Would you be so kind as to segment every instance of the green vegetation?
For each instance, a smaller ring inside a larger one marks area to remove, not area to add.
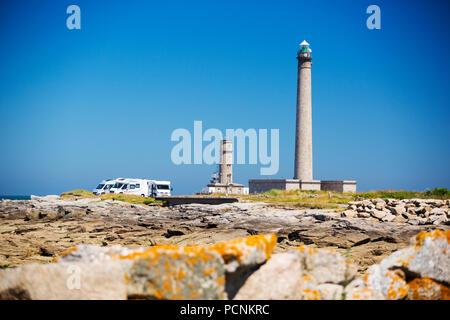
[[[88,198],[97,198],[101,201],[108,200],[113,200],[125,202],[133,204],[143,204],[148,205],[154,203],[163,205],[164,201],[155,200],[154,198],[148,198],[140,196],[135,195],[119,194],[106,194],[98,196],[86,190],[76,189],[78,190],[74,190],[62,193],[60,197],[72,199],[73,198],[77,199]]]
[[[277,204],[291,205],[300,207],[332,209],[343,209],[343,205],[349,204],[347,202],[358,200],[378,198],[405,199],[417,198],[426,199],[450,199],[450,190],[443,188],[436,188],[433,190],[424,192],[408,191],[402,190],[398,191],[392,190],[381,190],[365,192],[349,193],[343,193],[327,191],[313,191],[291,190],[282,190],[274,189],[260,194],[241,196],[242,200],[267,202]]]
[[[140,196],[135,195],[121,194],[107,194],[99,196],[102,200],[113,200],[126,202],[134,204],[142,204],[149,205],[147,204],[157,203],[161,204],[164,202],[157,200],[153,198],[148,198]]]
[[[380,198],[403,199],[419,198],[424,199],[450,199],[450,190],[443,188],[437,188],[423,192],[399,190],[400,191],[390,190],[378,190],[365,192],[349,193],[343,193],[327,191],[278,190],[274,189],[260,194],[248,195],[228,195],[231,196],[237,196],[244,200],[250,201],[271,203],[274,205],[289,205],[304,208],[331,209],[344,210],[344,205],[351,201],[366,199]],[[153,204],[165,205],[165,201],[159,201],[152,198],[148,198],[134,195],[118,194],[109,194],[97,196],[86,190],[79,190],[79,189],[62,193],[61,197],[80,199],[81,198],[97,198],[101,201],[108,200],[113,200],[126,202],[134,204],[142,204],[146,205]],[[225,194],[220,194],[216,193],[209,196],[225,196]]]
[[[74,190],[73,190],[66,192],[63,193],[59,196],[64,197],[73,197],[88,198],[92,198],[96,197],[94,194],[86,190],[78,189]]]
[[[405,199],[410,199],[414,198],[427,199],[450,199],[450,190],[443,188],[436,188],[433,190],[424,192],[410,191],[401,190],[397,191],[391,190],[384,190],[364,192],[359,192],[355,195],[360,198],[366,198],[370,199],[375,198],[382,198]]]
[[[242,199],[252,201],[256,201],[269,202],[275,204],[287,204],[300,207],[323,209],[338,209],[343,207],[340,205],[346,204],[350,201],[354,200],[354,195],[350,194],[334,193],[326,191],[313,191],[291,190],[282,190],[272,189],[272,190],[259,194],[254,195],[242,196]]]
[[[450,198],[450,190],[449,190],[446,188],[436,188],[432,190],[429,190],[425,192],[427,196],[434,197],[444,198],[446,199]]]
[[[0,271],[2,269],[6,269],[10,267],[10,265],[6,264],[4,265],[0,265]]]

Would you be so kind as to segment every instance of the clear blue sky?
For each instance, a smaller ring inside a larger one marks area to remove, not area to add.
[[[450,86],[449,1],[443,1],[91,1],[38,1],[13,0],[0,2],[0,194],[54,194],[77,188],[91,189],[104,177],[143,177],[171,180],[177,194],[199,191],[208,181],[216,166],[200,165],[173,165],[169,157],[174,143],[169,140],[175,128],[193,129],[193,120],[203,120],[203,128],[280,128],[280,171],[273,178],[293,178],[297,52],[299,42],[305,39],[311,44],[313,56],[312,84],[314,179],[357,179],[359,190],[382,189],[401,189],[422,190],[435,187],[450,187],[449,155]],[[250,178],[261,178],[258,165],[235,165],[235,181],[247,184]],[[66,7],[75,3],[81,7],[81,30],[68,30],[66,26]],[[376,3],[381,9],[381,30],[367,30],[365,8]]]

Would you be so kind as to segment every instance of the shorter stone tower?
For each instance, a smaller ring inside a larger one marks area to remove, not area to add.
[[[232,173],[233,167],[233,144],[232,140],[221,140],[221,150],[218,179],[216,179],[217,175],[218,174],[214,174],[210,184],[209,183],[205,189],[204,187],[202,193],[214,193],[237,194],[248,194],[248,188],[244,187],[244,185],[233,182],[233,177]]]
[[[221,150],[220,169],[219,173],[220,181],[221,184],[231,184],[233,183],[232,174],[233,152],[232,140],[222,140],[221,145]]]

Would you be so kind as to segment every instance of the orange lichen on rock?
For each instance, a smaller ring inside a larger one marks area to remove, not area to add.
[[[208,254],[206,254],[205,249],[199,246],[186,247],[182,247],[171,245],[157,245],[150,248],[144,251],[136,251],[130,254],[116,257],[113,257],[113,260],[118,259],[123,260],[152,259],[152,263],[156,262],[158,256],[162,254],[167,255],[174,259],[178,259],[182,257],[184,253],[189,254],[193,254],[201,256],[206,260],[210,258]]]
[[[387,291],[386,299],[391,300],[398,300],[403,298],[407,296],[408,294],[408,286],[405,281],[403,277],[398,274],[400,273],[390,270],[386,272],[385,277],[391,280]]]
[[[73,246],[75,247],[72,247],[64,251],[59,255],[62,257],[63,257],[71,253],[72,252],[76,251],[78,247],[77,246]],[[59,257],[56,257],[52,259],[53,264],[54,263],[58,261],[59,259]]]
[[[184,247],[171,245],[160,245],[151,247],[144,251],[135,251],[129,254],[120,256],[113,257],[114,260],[119,260],[124,261],[125,265],[130,265],[127,272],[130,280],[128,284],[128,293],[132,296],[147,297],[159,299],[221,299],[224,295],[224,283],[218,280],[224,276],[224,269],[222,257],[215,251],[206,246],[197,245]]]
[[[180,269],[181,270],[178,270],[177,276],[177,280],[180,280],[185,277],[186,273],[184,270]]]
[[[423,231],[417,234],[413,239],[413,245],[415,245],[417,250],[418,249],[423,245],[423,243],[427,237],[434,241],[435,240],[439,238],[445,239],[449,245],[450,243],[450,230],[441,230],[437,229],[439,230],[433,230],[429,232]]]
[[[182,258],[183,254],[188,254],[191,263],[195,263],[198,258],[202,261],[206,261],[211,259],[211,251],[217,252],[226,261],[235,260],[241,263],[245,261],[251,254],[261,254],[264,256],[262,260],[266,260],[270,258],[273,248],[275,247],[277,238],[274,234],[268,234],[264,235],[260,235],[250,236],[245,238],[222,242],[211,245],[197,245],[181,247],[172,245],[159,245],[151,247],[144,251],[136,251],[130,254],[112,258],[114,259],[129,260],[154,258],[162,252],[165,254],[171,254],[174,259]]]
[[[163,299],[164,296],[161,290],[160,289],[156,289],[155,292],[155,297],[158,299]]]
[[[205,270],[204,271],[204,275],[206,275],[206,276],[211,274],[215,272],[215,270],[213,269],[207,269]]]
[[[378,269],[369,269],[369,271],[363,276],[362,280],[365,288],[379,292],[385,299],[390,300],[397,300],[405,298],[408,294],[408,286],[405,280],[405,276],[403,272],[399,269],[393,270],[387,270],[380,273],[374,270]]]
[[[313,248],[305,246],[301,246],[297,247],[293,250],[297,250],[301,252],[305,252],[305,251],[310,255],[312,255],[318,253],[318,250],[315,248]],[[321,249],[324,250],[326,249]]]
[[[450,288],[431,279],[427,278],[416,278],[408,283],[409,289],[408,294],[408,298],[412,300],[450,300]]]
[[[301,291],[301,295],[302,299],[307,300],[322,300],[322,298],[320,294],[317,290],[306,289],[302,289]]]
[[[378,298],[376,297],[380,297],[372,290],[367,288],[363,288],[361,289],[352,289],[347,295],[346,299],[349,300],[373,300]]]
[[[73,246],[75,247],[70,248],[67,250],[66,250],[59,255],[61,256],[65,256],[74,251],[77,250],[77,246]]]
[[[250,254],[259,253],[264,255],[265,260],[269,259],[271,255],[272,251],[276,244],[277,239],[276,235],[272,234],[266,234],[264,235],[258,235],[250,236],[245,238],[222,242],[209,246],[208,248],[217,252],[223,257],[226,262],[232,259],[236,260],[240,263],[246,261]]]
[[[414,258],[414,256],[412,255],[407,256],[405,259],[399,259],[395,262],[400,266],[408,267],[410,263]]]

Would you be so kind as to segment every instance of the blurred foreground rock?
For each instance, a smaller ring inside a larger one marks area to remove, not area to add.
[[[429,232],[421,232],[411,239],[410,246],[394,253],[373,266],[361,277],[357,277],[357,267],[335,250],[321,249],[301,246],[284,253],[272,254],[277,241],[275,234],[256,235],[209,245],[180,246],[164,245],[131,249],[120,246],[102,247],[91,245],[80,245],[68,250],[52,263],[47,265],[33,264],[0,271],[0,299],[7,299],[304,299],[391,299],[450,299],[449,289],[450,269],[450,231],[436,230]],[[232,286],[227,285],[228,280],[232,282]]]
[[[0,299],[15,300],[26,300],[30,299],[35,300],[49,300],[56,299],[67,300],[72,299],[119,300],[127,298],[127,288],[123,278],[123,271],[120,265],[116,263],[109,262],[97,263],[68,263],[41,265],[42,264],[30,264],[17,268],[4,270],[0,270]]]
[[[430,299],[435,300],[439,299],[450,300],[450,231],[435,230],[430,232],[422,232],[411,239],[410,246],[406,248],[395,252],[378,264],[371,266],[363,277],[349,284],[346,290],[348,298],[353,299],[363,298],[364,293],[368,299],[375,299],[382,298],[390,300],[407,299]]]

